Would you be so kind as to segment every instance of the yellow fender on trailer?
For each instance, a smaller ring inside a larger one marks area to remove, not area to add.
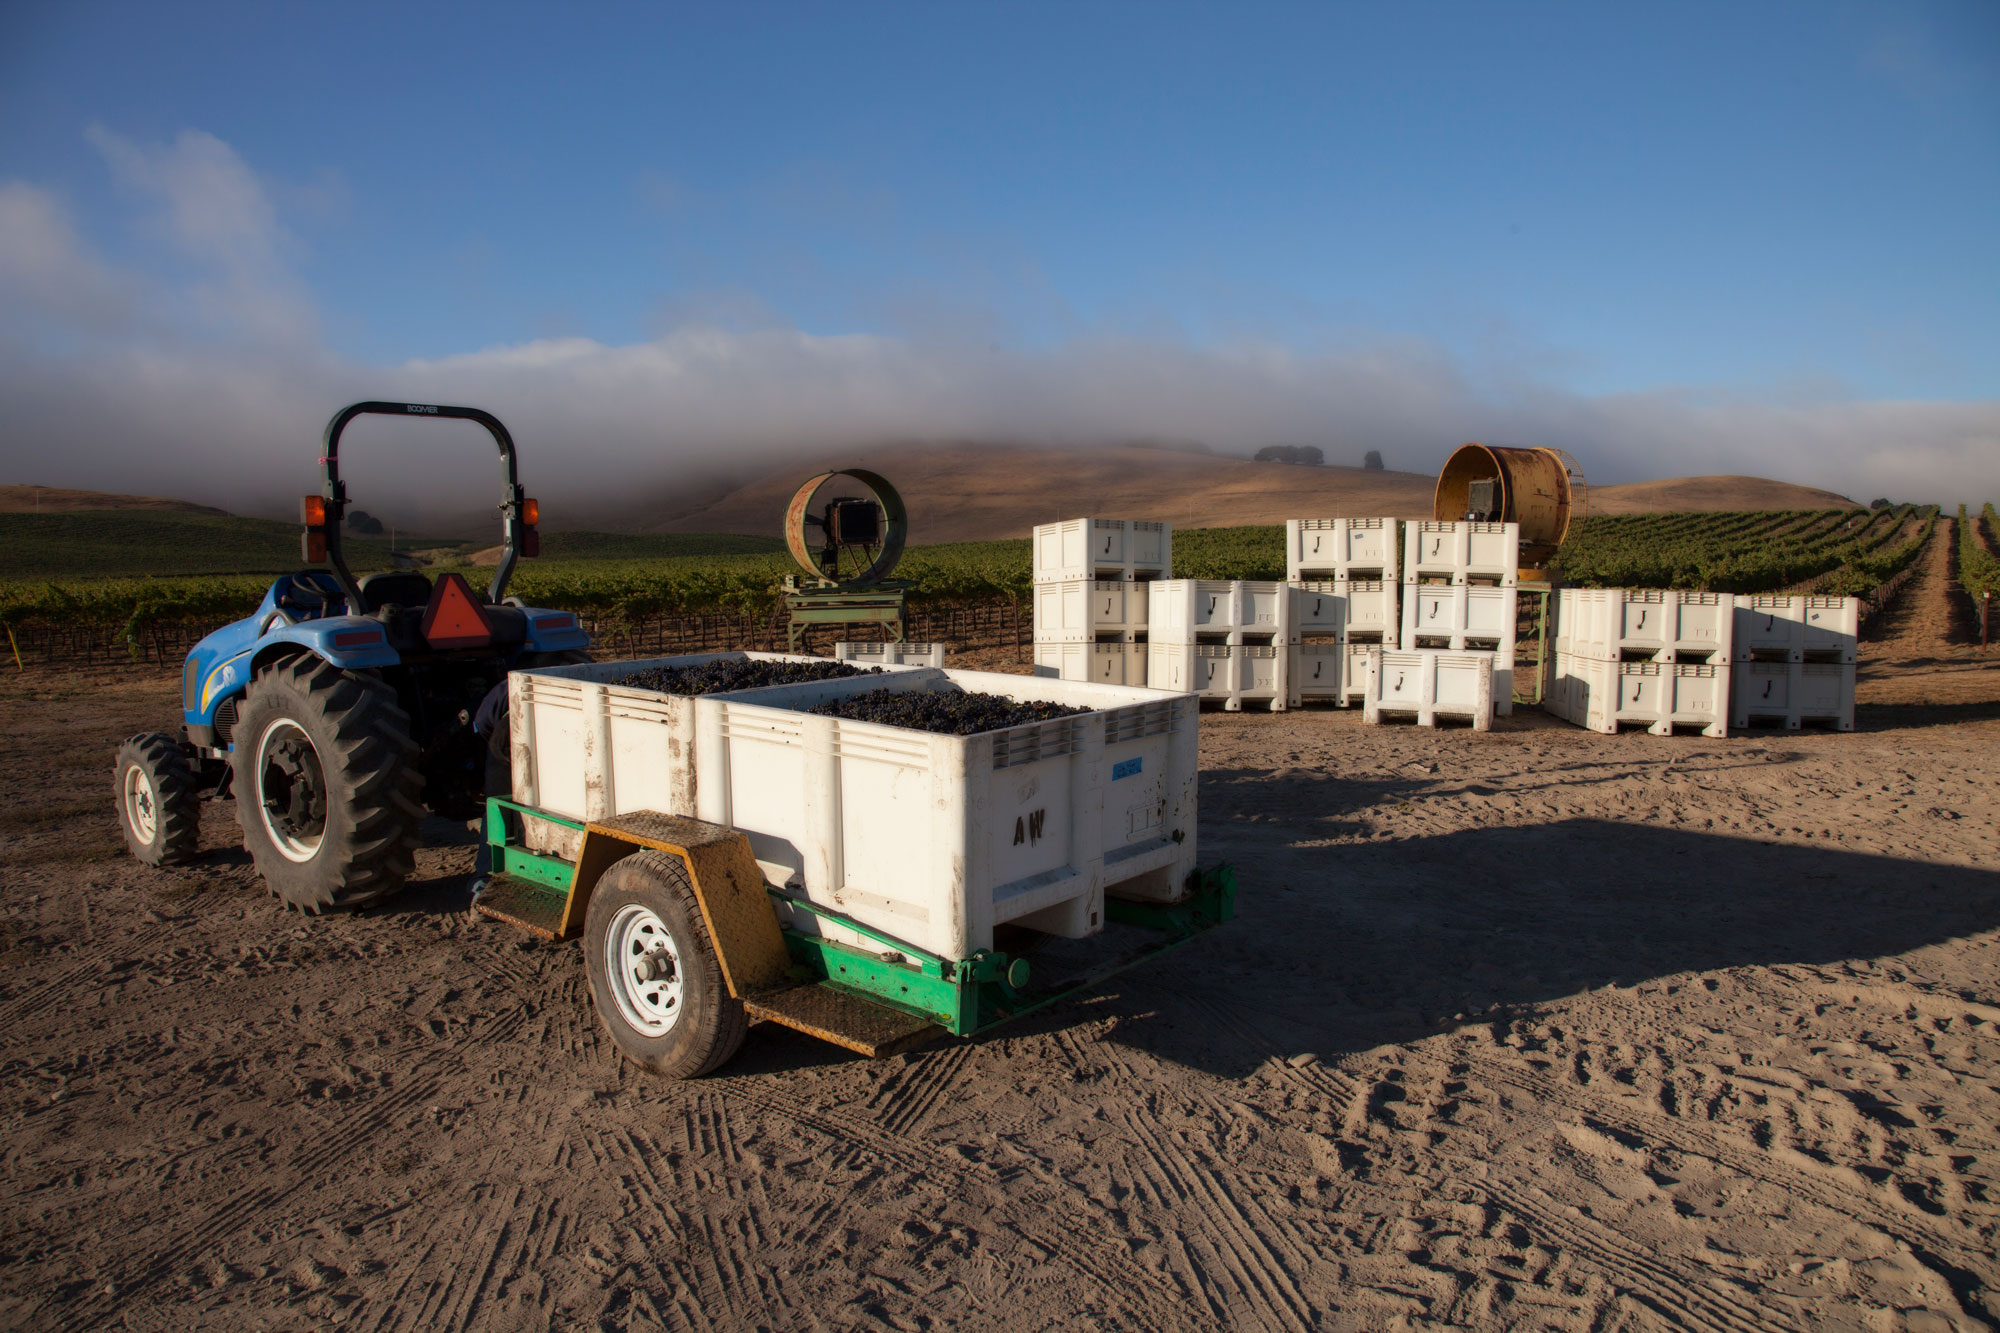
[[[792,961],[765,881],[746,836],[740,830],[692,818],[642,810],[587,823],[568,891],[564,896],[508,876],[496,876],[474,905],[477,911],[552,940],[578,939],[584,932],[594,889],[609,869],[623,859],[646,850],[677,858],[684,866],[730,996],[742,1003],[749,1017],[776,1022],[874,1058],[918,1047],[946,1034],[929,1020],[811,980],[795,981]]]
[[[582,932],[592,890],[609,866],[639,850],[651,849],[675,856],[684,863],[731,995],[739,999],[786,984],[789,962],[776,914],[746,835],[732,828],[686,817],[640,812],[588,822],[557,938],[570,938]]]

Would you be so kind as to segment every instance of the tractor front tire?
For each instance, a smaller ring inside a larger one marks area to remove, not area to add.
[[[304,911],[359,908],[396,893],[414,869],[423,784],[409,720],[389,685],[372,676],[350,674],[315,657],[302,654],[262,671],[247,692],[234,729],[233,784],[245,847],[272,891],[287,904]]]
[[[130,854],[147,865],[165,866],[183,863],[193,857],[198,843],[200,799],[184,751],[174,738],[156,732],[134,736],[122,744],[114,760],[114,780],[122,831]]]
[[[611,1039],[623,1055],[651,1073],[677,1079],[700,1077],[720,1067],[739,1050],[747,1030],[747,1015],[741,1000],[731,997],[686,869],[678,858],[661,852],[641,852],[623,858],[605,872],[592,892],[586,917],[583,945],[592,1001]]]

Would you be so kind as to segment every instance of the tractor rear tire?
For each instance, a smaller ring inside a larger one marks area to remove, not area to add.
[[[177,865],[192,859],[198,844],[200,799],[181,743],[159,732],[133,736],[121,746],[114,761],[114,780],[122,830],[129,852],[142,863],[155,866]]]
[[[686,869],[677,856],[643,851],[623,858],[604,873],[592,892],[586,917],[583,945],[592,1001],[611,1039],[624,1056],[650,1072],[677,1080],[707,1075],[733,1057],[744,1040],[749,1021],[741,1000],[731,997]]]
[[[360,908],[397,893],[414,869],[423,784],[409,720],[390,686],[374,676],[347,673],[314,656],[300,655],[265,670],[249,687],[234,730],[233,785],[245,847],[271,890],[287,904],[304,911]]]

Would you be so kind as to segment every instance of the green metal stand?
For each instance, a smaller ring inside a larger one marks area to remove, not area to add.
[[[957,961],[931,954],[844,914],[766,886],[775,903],[881,945],[879,953],[781,926],[797,983],[825,985],[922,1018],[960,1037],[982,1032],[1052,1004],[1189,941],[1234,917],[1237,886],[1234,868],[1225,864],[1196,872],[1189,896],[1177,904],[1155,904],[1107,898],[1104,912],[1110,922],[1152,932],[1156,938],[1086,976],[1044,990],[1031,988],[1028,961],[988,950]],[[510,800],[488,798],[484,829],[493,874],[528,881],[565,898],[572,889],[576,867],[571,861],[528,851],[513,841],[520,817],[531,817],[581,831],[583,823]]]
[[[1549,676],[1550,656],[1549,638],[1552,608],[1554,601],[1554,585],[1547,582],[1522,582],[1517,589],[1517,643],[1525,639],[1535,645],[1534,667],[1529,688],[1521,688],[1524,673],[1519,669],[1520,655],[1517,647],[1516,655],[1514,702],[1539,706],[1543,701]],[[1518,631],[1523,613],[1532,617],[1533,629],[1529,635],[1521,636]],[[1531,600],[1535,603],[1533,611],[1526,611],[1526,604]]]
[[[885,625],[891,642],[905,642],[908,582],[888,581],[846,589],[830,582],[806,587],[796,575],[785,578],[785,605],[789,614],[788,647],[793,654],[800,651],[805,635],[813,625]]]

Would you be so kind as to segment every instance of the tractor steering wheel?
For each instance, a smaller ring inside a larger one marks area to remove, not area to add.
[[[303,611],[315,611],[324,609],[328,599],[324,590],[296,576],[291,576],[287,587],[276,598],[278,605]]]

